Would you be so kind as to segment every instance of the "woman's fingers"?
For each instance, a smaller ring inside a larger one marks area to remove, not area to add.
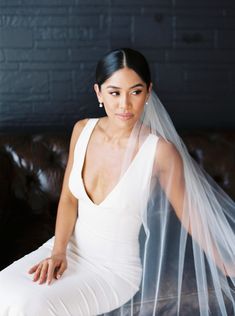
[[[65,271],[67,267],[67,263],[63,261],[62,262],[57,272],[56,273],[56,277],[55,275],[56,279],[59,279],[62,275],[64,271]]]
[[[42,284],[46,282],[49,284],[52,282],[53,278],[59,279],[60,278],[67,267],[67,261],[65,256],[64,255],[62,256],[53,256],[42,261],[38,264],[34,265],[29,271],[30,274],[34,273],[33,281],[39,281],[39,284]]]
[[[49,263],[47,277],[47,284],[49,285],[51,282],[54,276],[54,272],[56,267],[55,262],[54,264],[53,260],[49,260]]]
[[[40,272],[39,283],[40,284],[44,283],[47,277],[48,269],[48,262],[46,259],[43,263],[42,268]]]
[[[62,276],[62,275],[65,270],[66,270],[67,266],[67,262],[62,260],[63,261],[57,262],[57,265],[51,266],[49,265],[47,281],[47,284],[50,284],[54,276],[57,280]]]
[[[30,274],[34,273],[37,269],[39,265],[40,264],[37,264],[35,265],[28,270],[29,275]]]
[[[35,272],[34,271],[33,281],[35,282],[39,279],[42,267],[42,263],[38,264],[38,266]]]

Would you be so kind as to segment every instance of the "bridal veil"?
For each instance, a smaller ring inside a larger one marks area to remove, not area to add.
[[[114,312],[105,315],[134,315],[143,316],[158,315],[179,316],[190,315],[183,309],[182,300],[187,293],[186,289],[190,288],[190,292],[194,297],[197,304],[198,316],[232,316],[235,312],[235,203],[219,186],[197,163],[190,155],[183,141],[176,131],[170,117],[156,94],[152,91],[144,110],[141,120],[137,122],[131,133],[123,166],[123,171],[127,168],[134,154],[136,146],[150,133],[156,134],[162,140],[158,142],[156,150],[156,161],[153,166],[152,178],[149,185],[146,201],[142,201],[143,205],[142,216],[142,229],[139,237],[143,270],[141,286],[139,291],[132,300]],[[165,310],[160,309],[161,302],[166,296],[173,306],[174,313],[169,313]],[[167,172],[158,171],[158,155],[160,151],[164,153],[165,164]]]

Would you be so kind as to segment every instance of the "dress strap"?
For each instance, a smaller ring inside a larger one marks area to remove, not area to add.
[[[100,118],[89,118],[87,122],[82,131],[78,140],[81,138],[83,138],[83,139],[88,141],[95,126],[99,119]]]
[[[75,148],[74,155],[78,157],[81,157],[83,154],[83,150],[85,153],[87,145],[92,132],[99,119],[100,118],[89,118],[87,122],[79,136],[76,143]]]

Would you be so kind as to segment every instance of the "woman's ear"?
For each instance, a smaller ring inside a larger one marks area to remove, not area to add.
[[[101,92],[97,83],[94,84],[94,89],[97,96],[99,102],[102,103],[102,99]]]
[[[148,92],[149,96],[152,90],[152,86],[153,86],[152,82],[151,82],[148,89]]]
[[[150,94],[152,90],[152,87],[153,85],[151,81],[148,89],[148,90],[146,102],[147,102],[149,97],[150,97]]]

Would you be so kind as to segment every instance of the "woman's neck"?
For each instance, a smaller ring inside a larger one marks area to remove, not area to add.
[[[129,137],[133,128],[133,124],[131,125],[121,126],[121,127],[115,124],[112,120],[107,117],[100,120],[100,124],[99,124],[104,138],[102,139],[106,142],[107,142],[115,144],[122,143],[123,141],[125,142]]]

